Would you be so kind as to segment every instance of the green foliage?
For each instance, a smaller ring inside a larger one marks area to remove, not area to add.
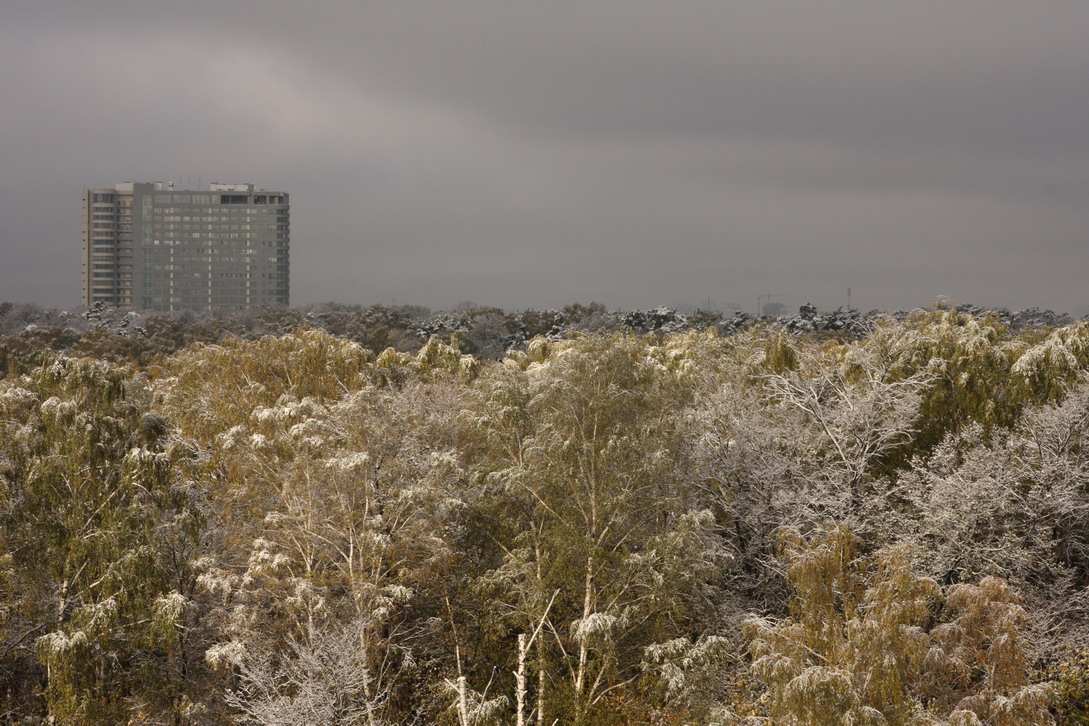
[[[17,335],[0,337],[0,374],[12,379],[30,372],[50,359],[53,353],[65,350],[80,339],[80,334],[74,330],[57,326],[49,326],[27,330]]]
[[[584,324],[593,318],[602,316],[607,312],[606,308],[603,304],[596,302],[592,302],[588,305],[584,305],[580,303],[576,303],[567,305],[563,308],[563,312],[567,320],[572,324],[577,325]]]
[[[279,338],[267,336],[255,341],[228,338],[218,345],[197,345],[170,358],[154,371],[156,404],[176,422],[182,434],[208,446],[217,435],[245,421],[257,406],[273,406],[282,395],[298,399],[312,397],[320,401],[334,400],[347,391],[356,390],[365,384],[373,356],[358,345],[344,341],[318,330],[302,329]]]
[[[723,318],[723,314],[717,311],[700,309],[687,317],[688,323],[695,330],[702,330],[716,326]]]
[[[1048,671],[1045,675],[1053,686],[1054,692],[1055,713],[1061,726],[1071,726],[1089,724],[1089,650],[1071,651],[1067,658]]]
[[[332,335],[353,341],[375,352],[390,348],[405,350],[416,347],[415,337],[406,331],[424,311],[405,307],[391,307],[376,305],[367,308],[331,303],[327,303],[307,312],[304,317],[307,323],[321,328]]]
[[[186,579],[183,561],[202,524],[193,494],[176,481],[167,425],[130,401],[134,385],[126,371],[99,362],[58,357],[3,393],[5,401],[17,403],[22,425],[5,448],[7,499],[4,514],[8,548],[18,584],[15,607],[41,623],[36,647],[46,674],[45,698],[50,713],[60,719],[91,723],[117,723],[135,703],[151,703],[169,711],[179,693],[172,680],[179,665],[173,656],[189,602],[179,590]]]
[[[793,370],[797,367],[797,357],[796,352],[787,335],[782,332],[768,338],[765,345],[763,363],[771,373],[780,374]]]

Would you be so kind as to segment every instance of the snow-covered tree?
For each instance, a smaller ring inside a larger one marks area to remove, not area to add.
[[[287,649],[280,651],[267,651],[256,649],[227,649],[216,654],[237,669],[238,685],[226,695],[226,702],[241,714],[238,722],[263,726],[296,726],[300,724],[321,724],[325,726],[387,726],[392,723],[378,716],[388,695],[375,688],[367,651],[362,642],[361,631],[367,628],[366,624],[354,621],[326,628],[310,627],[305,635],[290,640]]]
[[[714,607],[713,596],[725,557],[713,534],[715,520],[683,484],[675,441],[678,411],[687,394],[654,346],[639,338],[616,336],[549,344],[547,351],[532,348],[525,372],[496,372],[497,379],[485,378],[475,423],[492,446],[485,478],[508,503],[506,511],[518,517],[502,565],[487,577],[507,584],[521,632],[531,631],[553,591],[560,594],[545,621],[549,637],[541,639],[538,656],[537,715],[549,724],[555,717],[574,723],[595,722],[617,705],[638,677],[645,645],[675,637]]]

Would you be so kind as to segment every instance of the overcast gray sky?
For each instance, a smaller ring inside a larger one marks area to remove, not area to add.
[[[776,293],[792,308],[808,300],[828,309],[844,304],[850,286],[856,306],[894,308],[925,305],[940,294],[976,304],[1089,312],[1089,1],[1005,0],[642,2],[637,0],[498,2],[247,1],[0,0],[0,299],[73,307],[80,297],[80,190],[127,180],[250,182],[292,194],[292,302],[409,303],[441,308],[467,300],[509,308],[544,307],[595,300],[624,308],[734,301],[751,310],[759,293]]]

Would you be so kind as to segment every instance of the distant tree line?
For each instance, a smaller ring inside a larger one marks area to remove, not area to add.
[[[160,313],[117,309],[101,304],[75,311],[42,308],[36,305],[0,302],[0,373],[16,373],[36,366],[44,350],[147,365],[158,356],[166,356],[194,343],[215,343],[227,335],[251,340],[266,335],[283,335],[301,326],[317,328],[377,351],[390,347],[399,351],[415,352],[435,335],[447,340],[456,334],[460,350],[487,359],[501,359],[509,349],[522,350],[537,335],[559,340],[572,333],[631,331],[636,334],[715,330],[727,337],[757,324],[775,324],[791,332],[815,334],[838,339],[856,339],[867,334],[876,319],[887,318],[903,321],[916,312],[894,312],[846,310],[822,311],[807,303],[795,314],[763,319],[738,311],[697,310],[684,315],[670,308],[610,312],[602,303],[574,303],[559,309],[511,311],[466,302],[453,311],[435,312],[420,306],[366,306],[325,303],[299,308],[269,307],[226,314],[203,311]],[[939,298],[934,309],[950,309],[976,317],[992,317],[1012,331],[1059,327],[1073,323],[1069,316],[1035,308],[1014,311],[985,309],[969,304],[952,304]]]

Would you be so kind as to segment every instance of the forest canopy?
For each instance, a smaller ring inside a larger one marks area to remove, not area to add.
[[[610,318],[602,306],[572,306],[561,315],[465,311],[466,322],[411,309],[268,310],[247,320],[128,316],[99,308],[77,324],[6,306],[0,345],[0,719],[3,723],[170,724],[699,724],[1012,726],[1089,723],[1089,324],[1020,325],[1008,317],[950,307],[902,315],[763,321],[706,317],[677,326],[664,317]]]

